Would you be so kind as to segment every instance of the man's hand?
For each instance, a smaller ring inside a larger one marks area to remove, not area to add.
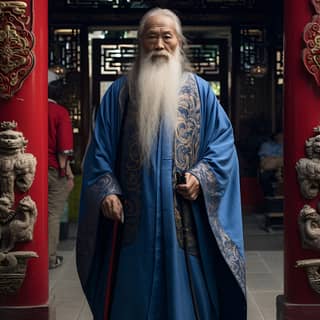
[[[113,194],[107,196],[102,200],[101,204],[101,208],[102,212],[105,217],[113,220],[122,222],[123,224],[124,218],[123,207],[121,202],[118,196]]]
[[[200,184],[197,178],[193,175],[187,172],[185,175],[186,180],[186,184],[179,184],[176,186],[177,190],[178,193],[182,195],[185,199],[190,200],[196,200],[200,192]]]

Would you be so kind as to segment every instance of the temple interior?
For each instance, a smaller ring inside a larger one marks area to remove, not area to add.
[[[65,85],[61,103],[68,107],[72,119],[76,155],[72,164],[76,177],[76,186],[69,197],[68,210],[61,224],[61,239],[60,248],[67,261],[62,268],[50,271],[50,290],[57,304],[57,319],[62,320],[66,319],[88,320],[92,317],[81,291],[74,266],[74,245],[81,179],[81,162],[88,138],[94,110],[99,104],[103,94],[112,81],[129,69],[136,52],[137,27],[139,19],[147,9],[155,6],[171,8],[181,19],[184,33],[188,42],[188,57],[194,70],[211,84],[214,91],[232,122],[240,165],[242,201],[247,262],[248,320],[272,320],[276,318],[276,297],[283,293],[283,199],[281,174],[273,184],[274,194],[266,197],[260,179],[259,148],[272,134],[283,130],[283,95],[284,73],[283,24],[283,0],[230,0],[172,1],[90,0],[50,0],[49,5],[49,68],[63,75]]]

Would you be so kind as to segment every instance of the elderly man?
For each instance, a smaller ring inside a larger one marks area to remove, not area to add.
[[[116,80],[106,93],[99,108],[93,135],[86,154],[83,172],[83,184],[77,246],[77,265],[82,285],[95,319],[128,320],[148,319],[153,320],[219,320],[246,319],[245,282],[245,270],[240,201],[238,165],[231,125],[208,83],[191,72],[184,51],[185,42],[178,17],[171,11],[157,8],[150,11],[142,18],[138,32],[139,40],[139,54],[128,76]]]

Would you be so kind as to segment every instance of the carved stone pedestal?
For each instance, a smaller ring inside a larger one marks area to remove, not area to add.
[[[56,317],[56,304],[54,296],[50,296],[50,299],[47,304],[42,305],[30,306],[0,306],[0,319],[3,320],[58,320]]]
[[[56,319],[55,314],[51,310],[52,307],[47,305],[43,305],[45,306],[25,307],[0,307],[0,316],[1,320],[49,320],[47,319],[52,320]]]
[[[276,320],[300,320],[304,319],[311,320],[319,320],[320,308],[320,304],[293,304],[287,303],[284,301],[284,297],[283,295],[279,295],[276,300],[277,306],[277,316]]]
[[[5,254],[0,252],[0,296],[8,295],[17,293],[21,287],[26,275],[27,267],[27,260],[31,258],[38,258],[38,255],[34,252],[21,251],[19,252],[12,252]]]

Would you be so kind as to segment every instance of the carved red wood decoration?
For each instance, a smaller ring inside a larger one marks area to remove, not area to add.
[[[303,39],[307,46],[307,48],[303,49],[303,62],[306,68],[314,77],[318,85],[320,86],[320,0],[311,0],[315,8],[317,14],[313,16],[312,22],[308,23],[304,28]]]
[[[313,21],[305,26],[303,38],[307,46],[303,51],[303,62],[308,71],[313,75],[318,85],[320,86],[320,15],[313,16]]]
[[[32,21],[27,11],[27,3],[22,1],[0,1],[0,97],[7,99],[12,97],[21,87],[24,81],[34,67],[34,56],[32,51],[34,44],[34,37],[32,31]]]
[[[320,0],[311,0],[313,5],[314,5],[315,9],[318,15],[319,13],[320,15]]]

